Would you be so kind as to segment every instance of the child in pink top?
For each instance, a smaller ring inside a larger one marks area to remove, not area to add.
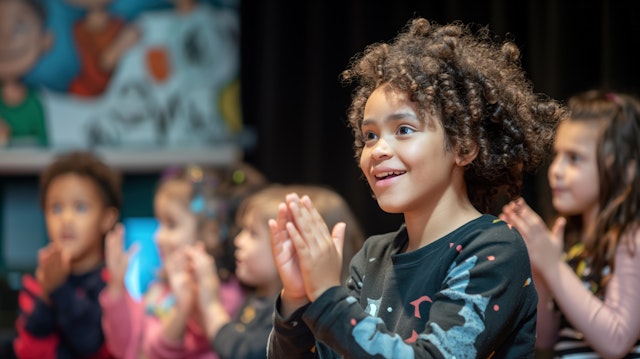
[[[530,256],[539,297],[536,347],[540,350],[553,352],[555,358],[584,358],[588,357],[623,358],[639,357],[640,351],[640,232],[640,177],[638,171],[640,148],[640,102],[634,96],[593,90],[572,97],[568,102],[571,116],[560,123],[554,145],[555,155],[548,172],[554,208],[561,216],[550,230],[541,218],[521,198],[504,206],[501,218],[513,225],[524,237]]]
[[[159,224],[155,237],[162,263],[158,279],[150,284],[141,301],[136,301],[125,289],[124,278],[131,251],[125,252],[123,248],[123,226],[119,225],[107,238],[106,257],[107,267],[110,272],[110,278],[106,289],[101,293],[100,300],[103,310],[103,326],[108,347],[116,357],[129,359],[146,358],[217,358],[204,331],[203,312],[198,299],[199,291],[194,275],[192,260],[194,252],[203,253],[224,234],[228,207],[228,187],[225,183],[224,171],[207,170],[196,166],[190,166],[173,172],[161,181],[154,198],[154,211]],[[225,280],[216,280],[221,299],[221,308],[229,315],[234,316],[244,299],[244,291],[233,275]],[[211,257],[211,263],[215,266],[215,260]]]

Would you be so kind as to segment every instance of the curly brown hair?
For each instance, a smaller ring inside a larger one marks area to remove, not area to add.
[[[344,83],[357,82],[348,112],[349,123],[355,138],[355,155],[359,160],[364,144],[364,138],[361,130],[364,108],[368,98],[375,89],[383,84],[390,84],[393,88],[407,93],[420,110],[418,114],[423,121],[429,118],[428,114],[438,114],[445,132],[447,149],[464,156],[478,150],[477,156],[465,169],[465,179],[470,200],[478,209],[487,212],[498,192],[505,192],[511,200],[520,194],[524,171],[532,172],[547,159],[558,122],[567,112],[563,105],[547,96],[533,92],[532,86],[520,64],[520,51],[514,43],[509,41],[499,42],[494,40],[486,26],[474,30],[474,25],[456,21],[446,25],[440,25],[422,18],[416,18],[409,21],[395,39],[389,43],[374,43],[353,58],[349,68],[342,73]]]
[[[112,207],[120,211],[122,205],[121,178],[120,174],[110,167],[100,159],[98,155],[89,151],[70,151],[57,157],[54,162],[49,165],[40,176],[40,205],[44,209],[45,205],[45,201],[49,187],[52,181],[59,176],[71,173],[86,177],[95,182],[106,207]]]

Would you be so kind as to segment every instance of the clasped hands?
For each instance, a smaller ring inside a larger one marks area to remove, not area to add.
[[[286,315],[306,303],[314,301],[329,288],[340,285],[340,278],[344,238],[346,226],[343,222],[336,224],[330,233],[328,227],[308,196],[299,197],[298,193],[287,194],[284,202],[279,204],[277,218],[269,220],[273,257],[283,285],[281,296],[283,304],[283,314]]]

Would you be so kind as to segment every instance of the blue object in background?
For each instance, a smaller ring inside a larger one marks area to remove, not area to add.
[[[154,234],[158,225],[156,218],[142,217],[131,217],[122,220],[125,230],[124,246],[127,251],[136,242],[138,246],[138,251],[131,256],[125,279],[125,285],[132,298],[139,300],[145,292],[150,282],[156,278],[156,272],[159,267],[161,262],[157,248],[154,239]]]

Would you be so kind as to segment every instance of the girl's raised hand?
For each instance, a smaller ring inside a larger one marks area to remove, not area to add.
[[[330,233],[328,227],[308,196],[300,197],[296,194],[287,195],[287,205],[293,221],[286,224],[287,231],[294,245],[298,258],[300,270],[304,282],[305,292],[312,302],[328,289],[341,284],[340,277],[342,262],[342,252],[345,230],[345,223],[339,223],[334,226],[332,233]]]
[[[177,249],[166,258],[165,267],[171,291],[176,299],[176,308],[184,315],[190,315],[195,308],[196,300],[196,285],[189,267],[188,257],[185,248]]]
[[[113,298],[117,298],[124,293],[125,287],[124,281],[130,258],[138,251],[139,246],[136,242],[130,247],[128,251],[124,251],[124,226],[119,222],[114,229],[107,233],[105,240],[105,262],[109,275],[109,280],[107,286],[109,292]]]
[[[197,245],[186,249],[186,253],[188,257],[193,277],[197,288],[198,296],[198,305],[203,313],[207,306],[213,302],[220,302],[220,281],[216,269],[216,263],[214,258],[206,253],[203,245]]]
[[[519,198],[504,206],[500,218],[516,228],[525,241],[531,262],[535,270],[543,274],[547,271],[556,267],[558,263],[562,262],[564,231],[566,220],[561,217],[557,219],[551,231],[539,215],[521,198]]]
[[[197,245],[187,248],[186,253],[189,258],[192,274],[195,280],[198,299],[198,316],[196,319],[199,324],[204,330],[208,339],[213,340],[222,326],[231,321],[231,318],[225,310],[220,297],[220,280],[216,268],[215,258],[206,253],[203,243],[198,243]]]

